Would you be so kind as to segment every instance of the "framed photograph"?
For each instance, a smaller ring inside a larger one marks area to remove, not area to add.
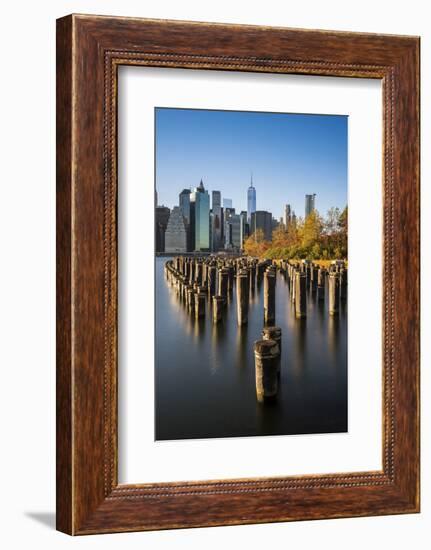
[[[75,15],[57,20],[57,529],[71,535],[419,512],[419,37]]]

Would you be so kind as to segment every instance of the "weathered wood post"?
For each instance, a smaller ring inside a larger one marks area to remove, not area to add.
[[[197,318],[201,318],[205,317],[205,305],[206,299],[205,294],[199,291],[195,294],[194,298],[195,302],[195,317]]]
[[[296,318],[306,318],[306,275],[304,272],[296,273],[295,288],[295,312]]]
[[[318,299],[319,301],[323,301],[325,296],[325,277],[326,273],[325,269],[321,267],[318,271],[317,283],[318,295]]]
[[[192,286],[188,286],[190,287],[187,290],[187,304],[190,311],[190,312],[194,310],[195,296],[194,290]]]
[[[189,290],[193,289],[192,288],[189,284],[186,283],[184,286],[184,299],[186,307],[189,307]]]
[[[237,275],[236,282],[236,288],[237,310],[237,321],[239,326],[246,324],[248,321],[248,304],[249,300],[248,293],[248,276],[247,271],[245,274],[241,273]]]
[[[293,267],[291,274],[290,294],[290,298],[292,303],[294,304],[295,303],[296,291],[296,277],[297,273],[300,273],[299,269]]]
[[[212,300],[213,308],[213,313],[212,317],[213,319],[213,323],[215,324],[219,323],[222,319],[223,313],[224,299],[222,296],[216,295],[217,296],[213,296]]]
[[[208,269],[207,273],[208,291],[210,296],[214,296],[216,292],[216,267],[214,266],[209,266]]]
[[[263,402],[267,398],[272,398],[276,397],[278,390],[278,373],[280,353],[279,346],[274,340],[259,340],[254,343],[255,367],[256,391],[258,401]]]
[[[332,315],[338,314],[339,310],[340,286],[340,278],[339,273],[332,271],[329,276],[329,314]]]
[[[228,293],[228,287],[229,271],[228,269],[223,267],[219,270],[218,291],[218,295],[223,296],[227,301]]]
[[[205,287],[206,289],[207,285],[207,279],[208,267],[207,263],[203,262],[202,267],[202,278],[201,285]]]
[[[340,271],[340,298],[342,301],[346,301],[347,297],[347,271],[345,268],[341,268]]]
[[[279,350],[278,373],[280,373],[281,362],[282,342],[282,332],[280,327],[274,326],[269,327],[264,327],[262,331],[262,340],[274,340],[278,344]]]
[[[254,262],[251,262],[249,266],[249,288],[253,291],[255,290],[256,274],[256,267]]]
[[[229,293],[233,292],[235,279],[235,273],[234,266],[230,264],[227,266],[228,276],[228,291]]]
[[[275,320],[275,290],[276,278],[274,274],[268,269],[264,274],[264,321],[266,325],[274,324]]]
[[[310,276],[311,290],[313,294],[316,293],[317,287],[318,272],[319,268],[316,265],[312,264],[310,268]]]
[[[185,278],[189,281],[190,275],[190,264],[187,258],[186,257],[184,264],[184,274]]]
[[[257,265],[257,282],[259,286],[263,278],[266,267],[266,264],[263,262],[259,262]]]
[[[190,262],[189,269],[189,284],[192,285],[193,285],[195,278],[195,262],[191,260]]]
[[[195,275],[195,282],[196,282],[199,284],[197,285],[201,285],[202,281],[202,264],[200,261],[196,261],[195,268],[196,268]]]

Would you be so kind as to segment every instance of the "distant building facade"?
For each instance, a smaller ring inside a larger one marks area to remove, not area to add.
[[[187,252],[187,235],[186,222],[181,209],[179,206],[175,206],[171,211],[165,233],[165,252],[174,253],[183,253]]]
[[[309,216],[315,209],[315,200],[316,194],[306,194],[305,197],[305,217]]]
[[[232,199],[227,198],[223,198],[223,209],[232,208]]]
[[[268,241],[272,241],[272,222],[273,218],[271,213],[266,211],[256,211],[251,214],[251,218],[250,233],[254,235],[258,229],[262,230],[264,235],[264,239]]]
[[[165,234],[168,222],[170,215],[170,208],[163,206],[158,206],[155,210],[155,249],[156,253],[165,252]]]
[[[209,236],[210,230],[210,200],[208,192],[204,188],[203,182],[201,179],[199,186],[190,194],[190,222],[191,244],[191,249],[195,251],[210,251],[210,240]]]

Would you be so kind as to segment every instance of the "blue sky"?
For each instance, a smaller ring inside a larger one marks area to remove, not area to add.
[[[178,195],[183,188],[195,188],[202,177],[206,190],[220,190],[223,198],[231,198],[237,212],[247,209],[247,191],[252,171],[258,210],[269,210],[277,219],[283,215],[285,203],[290,203],[298,216],[304,216],[305,194],[316,193],[316,209],[324,215],[332,205],[343,209],[347,203],[347,116],[309,115],[251,112],[157,108],[155,120],[156,142],[156,185],[159,203],[171,207],[178,204]]]

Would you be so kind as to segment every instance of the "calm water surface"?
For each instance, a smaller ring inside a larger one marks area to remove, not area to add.
[[[259,403],[256,399],[253,342],[260,338],[263,325],[263,283],[250,297],[248,326],[237,327],[235,291],[230,297],[223,324],[214,325],[211,320],[210,302],[206,302],[206,319],[195,320],[166,279],[164,273],[164,264],[169,258],[156,258],[156,331],[155,348],[156,440],[346,432],[347,428],[347,305],[341,302],[339,317],[328,316],[327,302],[319,303],[311,292],[307,292],[307,319],[296,320],[289,295],[289,287],[283,275],[277,272],[276,293],[276,325],[282,328],[281,376],[278,396],[274,403]]]

